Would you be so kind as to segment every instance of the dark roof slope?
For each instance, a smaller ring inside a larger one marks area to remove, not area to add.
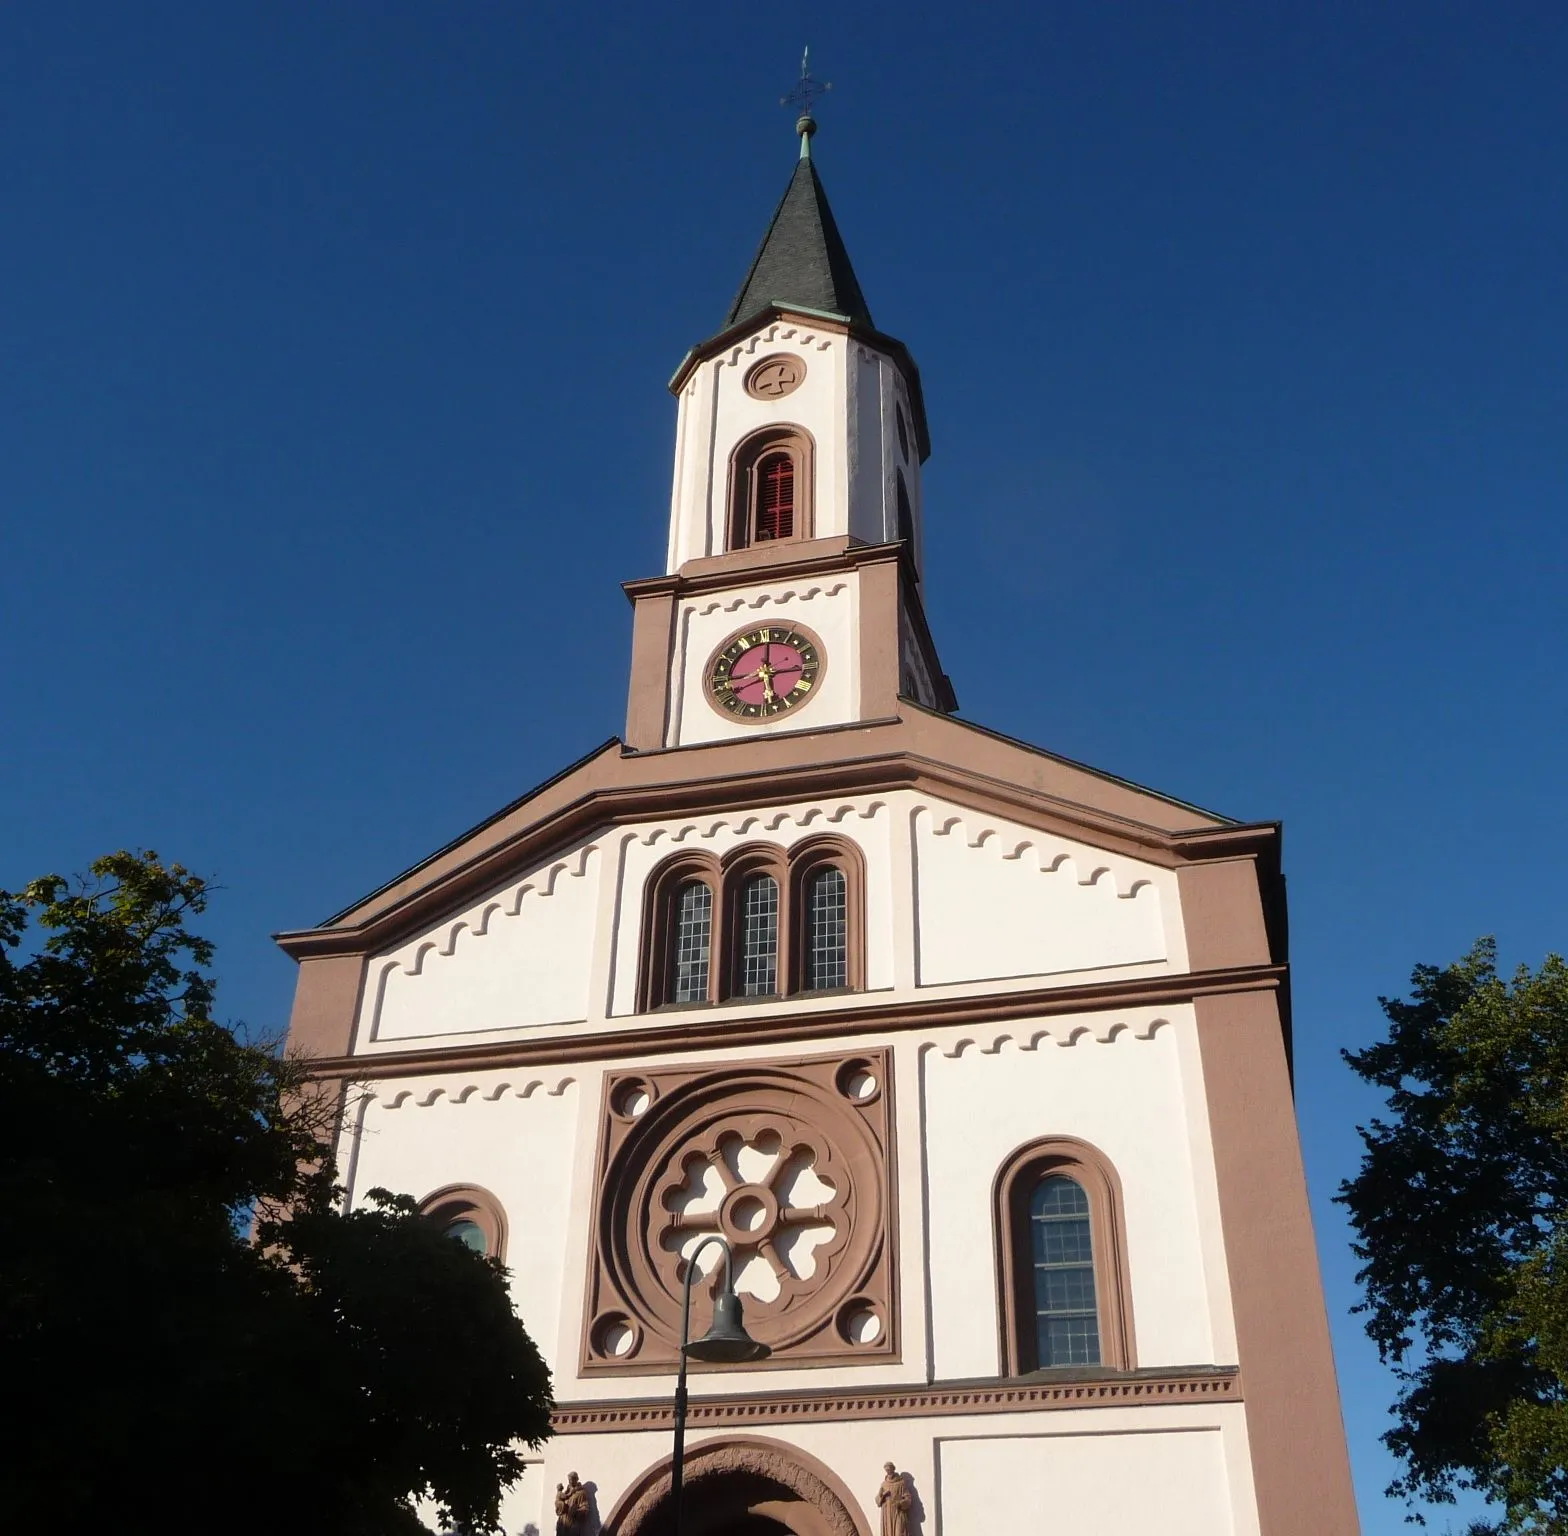
[[[777,302],[837,315],[869,328],[874,324],[814,166],[809,158],[801,158],[741,288],[725,320],[726,328]]]

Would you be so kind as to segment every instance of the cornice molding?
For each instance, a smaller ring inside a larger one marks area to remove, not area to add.
[[[574,841],[603,828],[696,810],[717,813],[875,790],[914,789],[1167,867],[1198,861],[1256,856],[1279,838],[1276,823],[1169,831],[968,768],[907,749],[820,762],[800,762],[687,779],[654,778],[663,762],[677,774],[683,761],[678,752],[622,754],[616,776],[630,782],[602,784],[476,853],[465,864],[445,870],[364,921],[276,934],[278,945],[296,959],[370,953],[391,948],[445,914],[454,913],[507,881],[525,862],[542,863],[566,853]],[[749,739],[735,744],[744,751],[728,761],[755,761],[760,744]],[[865,726],[865,736],[898,735],[901,724]],[[711,744],[682,751],[712,753]]]
[[[688,1410],[688,1427],[714,1428],[785,1423],[814,1423],[910,1417],[1021,1413],[1092,1408],[1157,1407],[1198,1403],[1240,1403],[1244,1396],[1237,1368],[1213,1368],[1144,1371],[1093,1378],[936,1383],[930,1385],[764,1392],[691,1398]],[[551,1425],[557,1434],[672,1430],[674,1406],[668,1397],[556,1404]]]
[[[633,604],[640,598],[664,595],[688,598],[745,585],[762,586],[850,572],[867,565],[882,564],[907,558],[902,543],[868,545],[844,539],[802,540],[799,558],[789,558],[790,541],[735,553],[690,561],[676,573],[631,580],[621,586]]]
[[[318,1058],[309,1063],[313,1077],[379,1081],[413,1075],[581,1062],[752,1045],[904,1032],[1123,1007],[1140,1007],[1190,1002],[1199,997],[1241,992],[1280,991],[1289,972],[1284,965],[1257,965],[1210,971],[1019,991],[863,1002],[825,1009],[793,1011],[775,1004],[765,1013],[746,1016],[729,1005],[714,1005],[696,1015],[661,1023],[658,1015],[638,1015],[631,1027],[568,1036]]]

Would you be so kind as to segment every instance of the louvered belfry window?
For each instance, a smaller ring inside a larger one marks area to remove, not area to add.
[[[756,466],[756,492],[755,537],[757,542],[793,537],[795,508],[795,466],[791,455],[780,451],[764,456]]]

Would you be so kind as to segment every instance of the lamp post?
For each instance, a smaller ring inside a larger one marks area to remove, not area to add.
[[[689,1256],[683,1290],[682,1323],[677,1383],[674,1402],[674,1442],[672,1467],[673,1536],[681,1535],[685,1427],[687,1412],[687,1358],[714,1363],[736,1363],[763,1359],[772,1352],[769,1346],[752,1338],[743,1326],[741,1301],[734,1289],[731,1248],[719,1234],[710,1234],[699,1243]],[[697,1271],[697,1258],[708,1245],[717,1243],[723,1250],[724,1282],[715,1300],[712,1322],[706,1335],[695,1341],[689,1340],[692,1281]]]

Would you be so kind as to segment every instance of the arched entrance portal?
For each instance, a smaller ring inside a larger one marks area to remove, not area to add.
[[[792,1446],[757,1437],[733,1437],[689,1447],[685,1458],[682,1536],[870,1536],[847,1489],[831,1470]],[[604,1524],[604,1536],[674,1536],[669,1458],[664,1459],[633,1483]]]

